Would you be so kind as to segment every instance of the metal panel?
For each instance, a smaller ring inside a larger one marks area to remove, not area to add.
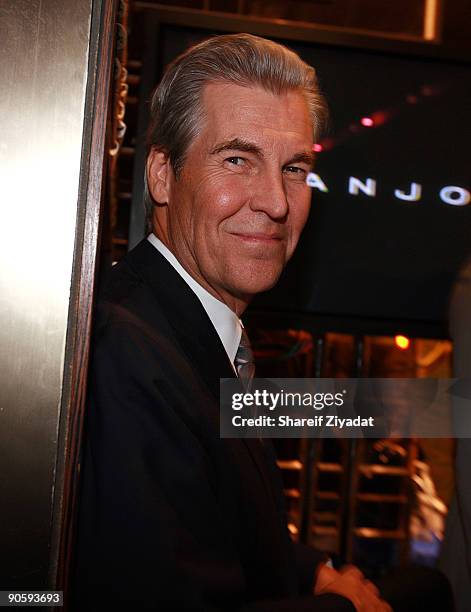
[[[58,445],[58,435],[69,305],[74,256],[89,57],[92,0],[0,0],[1,80],[0,180],[1,190],[0,235],[0,546],[0,587],[5,588],[46,588],[48,577],[53,497]]]

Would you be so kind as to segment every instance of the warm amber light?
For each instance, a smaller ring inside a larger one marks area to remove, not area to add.
[[[427,40],[438,40],[440,37],[440,24],[441,0],[425,0],[424,10],[423,33],[423,37]]]
[[[395,337],[395,342],[397,346],[398,347],[403,350],[405,350],[409,348],[410,344],[410,339],[402,335],[398,335],[396,336]]]

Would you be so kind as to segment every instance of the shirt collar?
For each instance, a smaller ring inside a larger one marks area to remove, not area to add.
[[[151,233],[147,239],[166,259],[180,275],[197,296],[216,330],[231,362],[233,364],[237,353],[242,333],[242,322],[232,310],[225,304],[213,296],[194,279],[183,267],[174,255],[155,234]]]

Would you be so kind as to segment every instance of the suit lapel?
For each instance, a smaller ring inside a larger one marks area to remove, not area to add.
[[[149,285],[163,309],[181,347],[188,357],[192,365],[211,392],[215,399],[218,407],[220,394],[219,378],[235,378],[235,373],[219,336],[201,303],[193,291],[171,265],[148,240],[143,240],[128,256],[128,262],[135,272],[139,276]],[[243,439],[241,440],[231,440],[231,446],[245,449],[249,453],[261,476],[269,495],[273,498],[273,488],[265,454],[259,439]]]
[[[150,287],[156,298],[161,305],[181,347],[191,361],[193,367],[199,374],[219,403],[219,378],[228,378],[236,376],[223,345],[212,323],[198,298],[187,284],[171,265],[148,240],[144,240],[131,252],[128,261],[134,270]]]

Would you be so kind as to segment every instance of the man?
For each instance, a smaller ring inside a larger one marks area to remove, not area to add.
[[[254,440],[221,440],[219,436],[219,379],[241,372],[240,352],[249,350],[240,317],[253,296],[273,286],[294,250],[309,213],[310,191],[305,182],[313,161],[312,146],[326,114],[313,69],[287,48],[247,34],[215,37],[187,51],[170,65],[152,99],[146,178],[146,201],[150,235],[113,269],[97,308],[83,464],[74,606],[81,611],[105,607],[133,610],[311,610],[390,611],[376,589],[355,567],[339,573],[328,567],[322,554],[292,544],[286,526],[280,482],[270,444]]]

